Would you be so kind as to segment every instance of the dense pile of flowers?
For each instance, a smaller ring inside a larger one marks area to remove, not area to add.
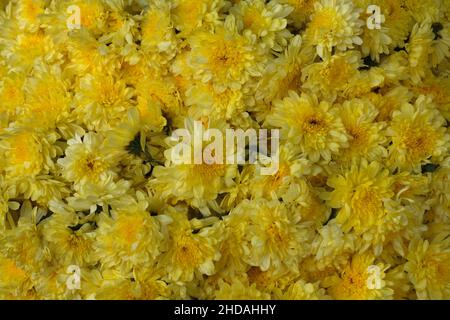
[[[450,132],[450,0],[0,0],[0,299],[450,299]],[[200,120],[207,128],[280,129],[279,170],[273,175],[261,175],[256,164],[175,164],[170,160],[171,132]],[[379,7],[378,27],[369,27],[373,15],[368,6]]]

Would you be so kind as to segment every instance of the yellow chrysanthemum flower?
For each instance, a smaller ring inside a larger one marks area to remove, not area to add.
[[[343,300],[361,300],[384,299],[392,299],[393,290],[387,287],[385,282],[383,279],[385,275],[385,267],[381,264],[374,264],[374,257],[367,255],[355,255],[342,271],[339,278],[335,280],[337,281],[327,290],[334,299]],[[371,273],[371,265],[378,269],[379,274],[372,273],[374,275],[379,276],[379,287],[374,280],[375,286],[372,286],[370,281]]]
[[[406,47],[409,57],[411,79],[415,84],[420,83],[425,76],[425,70],[429,69],[430,60],[429,57],[432,51],[432,42],[434,38],[434,35],[432,31],[430,23],[423,23],[421,24],[416,24],[413,29]]]
[[[370,228],[375,227],[381,223],[386,214],[387,209],[383,201],[394,196],[391,187],[393,180],[389,175],[389,171],[385,169],[377,162],[373,162],[369,163],[362,159],[360,166],[352,165],[351,168],[342,175],[336,175],[329,178],[327,184],[335,190],[323,195],[332,208],[340,208],[336,218],[338,223],[343,226],[344,231],[348,231],[352,229],[359,234],[366,232]]]
[[[358,69],[361,65],[361,54],[357,51],[347,51],[344,53],[339,53],[330,57],[328,60],[321,62],[311,64],[302,69],[302,74],[303,88],[307,89],[318,94],[323,95],[325,99],[332,101],[337,98],[338,93],[346,89],[351,81],[358,73]]]
[[[76,96],[78,105],[75,110],[81,122],[85,124],[88,128],[102,131],[107,130],[114,126],[125,116],[132,105],[131,100],[133,93],[132,89],[126,85],[123,81],[117,81],[113,75],[95,73],[97,74],[89,74],[80,79],[79,89]]]
[[[280,4],[275,1],[271,1],[266,4],[265,1],[259,0],[242,0],[229,10],[237,18],[237,22],[239,29],[243,29],[244,31],[248,30],[261,39],[260,44],[265,50],[272,49],[276,51],[280,51],[287,45],[287,39],[291,36],[290,32],[286,29],[287,23],[286,17],[287,17],[293,9],[289,6]]]
[[[340,149],[348,146],[348,137],[340,118],[336,114],[336,109],[331,108],[330,104],[325,101],[318,101],[317,97],[303,93],[300,97],[296,92],[290,91],[289,96],[282,100],[275,101],[273,110],[267,117],[267,124],[273,127],[281,128],[281,139],[286,140],[299,147],[299,151],[304,153],[311,161],[316,162],[322,159],[329,161],[334,153],[335,155]]]
[[[30,0],[19,0],[16,9],[17,17],[22,28],[36,29],[39,24],[39,15],[44,13],[45,4],[45,0],[36,0],[38,1]]]
[[[219,195],[227,192],[234,183],[234,179],[237,173],[237,164],[227,164],[225,160],[226,153],[223,153],[223,158],[218,162],[210,164],[204,162],[203,157],[209,144],[204,141],[201,146],[201,163],[195,163],[196,154],[195,156],[196,149],[195,140],[202,139],[197,134],[194,128],[195,124],[189,118],[186,122],[186,128],[190,135],[189,141],[178,141],[176,144],[169,138],[168,142],[171,147],[165,151],[166,162],[165,166],[158,166],[153,170],[155,179],[148,182],[150,185],[155,187],[162,197],[172,202],[185,201],[199,209],[206,215],[210,215],[210,208],[214,210],[220,210],[215,201]],[[179,155],[179,143],[184,144],[188,149],[189,152]],[[208,126],[218,128],[214,123],[209,123],[205,130]],[[174,159],[180,157],[185,157],[181,159],[183,163],[177,163],[180,159]],[[224,149],[226,142],[222,140],[222,146]]]
[[[265,71],[265,74],[261,80],[256,92],[256,100],[263,100],[269,103],[277,98],[281,99],[285,97],[290,90],[299,92],[302,84],[302,75],[303,67],[313,60],[313,51],[306,48],[302,49],[302,38],[298,35],[292,38],[288,46],[282,55],[280,55],[275,59],[270,61]]]
[[[420,239],[413,240],[410,244],[407,257],[408,261],[405,265],[405,269],[411,282],[413,283],[418,299],[449,299],[450,291],[450,256],[448,236],[444,234],[438,236],[431,241]]]
[[[152,216],[147,212],[145,203],[140,203],[124,208],[120,208],[111,212],[111,217],[106,213],[102,213],[98,222],[98,226],[95,245],[96,249],[95,253],[101,263],[103,268],[109,268],[118,264],[128,268],[139,265],[146,264],[151,264],[155,262],[155,258],[161,253],[164,238],[161,229],[165,223],[170,223],[170,219],[165,216]]]
[[[392,144],[389,148],[389,162],[390,166],[415,171],[419,170],[421,164],[430,162],[429,157],[439,160],[448,153],[449,143],[450,137],[444,126],[445,120],[437,110],[433,106],[430,98],[421,95],[417,100],[414,106],[409,104],[403,105],[400,110],[394,112],[391,126],[388,128],[387,135],[392,137]]]
[[[377,160],[387,156],[387,152],[384,146],[387,139],[384,135],[383,128],[383,124],[375,122],[378,113],[375,107],[368,101],[356,99],[344,102],[344,103],[339,110],[339,114],[345,128],[350,137],[349,142],[349,147],[339,158],[345,161],[349,161],[352,159],[356,159],[363,155],[370,161]]]
[[[308,44],[316,47],[317,54],[322,58],[328,58],[334,48],[340,51],[344,51],[348,48],[352,49],[355,45],[361,45],[362,41],[360,37],[362,22],[359,18],[360,11],[354,7],[352,1],[344,0],[340,1],[332,0],[321,0],[314,4],[315,10],[305,32],[305,40]]]
[[[243,200],[230,214],[225,221],[225,225],[231,227],[236,219],[242,221],[244,229],[240,241],[241,249],[234,254],[244,253],[243,259],[251,265],[260,267],[262,271],[266,271],[270,266],[280,273],[289,270],[297,271],[299,259],[304,254],[307,242],[310,238],[306,226],[300,223],[300,215],[296,215],[288,211],[285,206],[281,205],[278,201],[247,201]],[[232,237],[229,241],[233,241]],[[303,242],[303,246],[299,245]]]
[[[68,147],[65,152],[66,156],[58,160],[58,164],[62,167],[62,174],[64,178],[76,184],[83,184],[87,182],[96,183],[104,179],[108,176],[115,176],[115,173],[113,169],[114,158],[112,154],[108,154],[107,150],[104,146],[104,140],[101,135],[89,132],[82,137],[78,136],[68,141]]]
[[[173,0],[173,5],[171,13],[174,26],[177,30],[181,31],[181,35],[187,35],[203,27],[208,29],[219,23],[219,11],[225,4],[223,0]]]
[[[93,249],[94,235],[91,224],[81,224],[75,212],[68,210],[57,210],[62,206],[56,202],[50,204],[57,213],[52,214],[49,218],[43,220],[39,225],[40,230],[55,261],[62,267],[66,267],[70,265],[75,265],[82,266],[91,264],[94,261],[93,256]]]
[[[169,237],[167,250],[161,258],[159,263],[167,270],[167,276],[170,280],[187,282],[205,275],[213,275],[215,271],[214,261],[220,260],[220,253],[218,249],[221,239],[221,234],[220,226],[207,227],[203,228],[197,233],[193,233],[192,226],[188,220],[184,212],[173,212],[171,215],[174,222],[169,228]]]
[[[177,42],[175,36],[175,32],[172,28],[172,23],[170,13],[170,5],[162,1],[157,1],[145,14],[144,19],[141,26],[142,32],[141,46],[145,57],[145,61],[154,66],[158,66],[158,64],[164,64],[171,60],[176,55]]]
[[[16,120],[16,114],[18,114],[23,106],[25,100],[25,96],[23,88],[25,81],[24,77],[20,74],[16,74],[12,73],[3,77],[0,83],[0,112],[12,121]]]
[[[223,25],[217,27],[214,33],[206,31],[198,31],[189,38],[189,44],[191,48],[189,62],[192,69],[194,78],[206,83],[211,82],[217,92],[224,92],[227,88],[234,89],[240,89],[244,86],[254,77],[259,77],[264,66],[265,54],[255,47],[250,36],[244,36],[239,34],[236,29],[235,20],[233,16],[229,16]]]

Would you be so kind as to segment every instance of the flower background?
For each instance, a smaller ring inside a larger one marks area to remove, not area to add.
[[[13,0],[0,3],[0,299],[450,299],[450,58],[450,1],[446,0]],[[262,176],[254,165],[208,164],[174,165],[170,158],[170,134],[178,128],[190,127],[196,119],[209,128],[280,129],[280,170],[273,176]],[[380,28],[368,28],[368,6],[377,5],[383,17]],[[79,270],[79,287],[68,286],[74,275],[69,270],[75,265]],[[79,26],[68,27],[74,13],[66,8],[79,8]]]

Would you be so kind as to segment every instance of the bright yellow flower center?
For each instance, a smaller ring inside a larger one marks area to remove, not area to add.
[[[426,276],[429,278],[439,282],[448,283],[450,280],[450,254],[445,252],[441,253],[436,253],[428,257],[423,263],[423,269],[426,270]]]
[[[409,128],[403,132],[401,132],[402,136],[402,141],[407,151],[409,159],[414,163],[416,163],[428,157],[432,152],[434,148],[437,136],[433,129],[427,126],[424,126],[420,128]]]
[[[33,136],[26,133],[21,133],[11,138],[9,154],[9,162],[14,165],[20,166],[21,170],[20,174],[35,174],[39,172],[41,168],[42,164],[42,156],[39,144],[35,140]]]
[[[368,222],[367,218],[378,216],[384,214],[384,206],[382,200],[379,195],[377,190],[375,188],[364,186],[358,187],[351,200],[351,205],[353,212],[359,219],[362,223]]]
[[[175,245],[173,249],[173,258],[176,265],[188,267],[194,267],[198,266],[202,258],[202,256],[200,244],[197,240],[190,236],[186,235],[180,235],[175,240]]]
[[[309,116],[304,120],[302,124],[302,128],[305,133],[309,135],[325,135],[328,131],[328,127],[326,119],[321,114],[317,113]]]
[[[339,16],[337,14],[336,10],[332,8],[325,8],[315,14],[312,20],[309,25],[311,29],[317,32],[322,32],[326,34],[333,34],[337,25],[336,20]]]
[[[234,69],[237,68],[242,67],[242,54],[240,49],[237,44],[230,40],[221,40],[211,49],[210,58],[211,67],[217,75],[225,72],[230,68]]]
[[[352,67],[346,60],[345,58],[341,57],[336,57],[331,60],[320,72],[320,74],[326,81],[328,85],[335,87],[339,87],[346,84],[353,75],[354,75],[355,71]]]
[[[368,141],[368,134],[367,129],[361,126],[352,126],[346,128],[347,132],[351,135],[353,139],[350,140],[350,144],[354,147],[361,147],[365,145]]]
[[[138,235],[141,230],[144,223],[143,217],[139,216],[125,216],[127,217],[121,216],[116,222],[117,238],[124,246],[131,247],[138,239]]]
[[[78,176],[82,176],[89,177],[93,181],[97,181],[99,177],[103,172],[107,170],[107,165],[100,157],[90,153],[89,153],[80,159],[78,165],[75,167],[78,168]]]
[[[367,275],[366,271],[361,269],[348,266],[343,272],[341,276],[342,281],[340,283],[335,298],[340,299],[352,299],[361,300],[366,298],[368,289],[367,284]]]
[[[102,81],[102,83],[98,84],[97,91],[96,96],[97,94],[97,102],[103,106],[103,107],[107,108],[116,106],[121,100],[121,91],[119,87],[114,84],[112,80],[111,81],[105,80],[107,81]]]

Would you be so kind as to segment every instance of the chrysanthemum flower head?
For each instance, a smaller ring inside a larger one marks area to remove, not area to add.
[[[0,150],[4,157],[1,166],[1,167],[9,178],[24,178],[30,176],[35,176],[53,164],[49,156],[50,151],[48,147],[47,142],[43,137],[36,133],[27,131],[25,128],[11,128],[7,132],[3,133],[3,137],[0,142]]]
[[[363,28],[363,32],[361,36],[362,40],[361,49],[363,56],[370,56],[372,60],[379,62],[380,60],[380,55],[389,53],[389,47],[392,42],[392,40],[389,35],[389,30],[384,24],[386,21],[384,14],[381,12],[382,15],[380,20],[381,26],[380,28]],[[371,14],[367,13],[367,9],[370,5],[374,5],[375,3],[380,4],[371,0],[362,0],[357,2],[357,6],[362,9],[361,20],[366,21],[368,20]],[[377,2],[383,2],[382,0]]]
[[[328,179],[328,185],[334,189],[332,192],[324,194],[324,196],[332,208],[340,208],[336,218],[338,223],[343,226],[344,232],[353,229],[358,233],[366,232],[370,228],[381,224],[386,213],[386,209],[384,203],[384,199],[392,198],[393,194],[391,187],[393,180],[390,176],[388,170],[384,169],[380,163],[376,162],[369,163],[365,160],[361,160],[360,165],[353,165],[341,175],[336,175]]]
[[[31,125],[30,121],[25,120],[32,120],[32,124],[38,127],[38,130],[44,131],[57,127],[61,127],[62,132],[69,121],[71,109],[71,97],[68,91],[68,85],[67,80],[63,79],[60,68],[56,67],[52,68],[47,68],[44,66],[36,67],[35,77],[28,79],[24,86],[24,90],[27,96],[23,109],[22,122],[26,125]]]
[[[290,41],[283,54],[281,54],[275,59],[270,61],[266,68],[263,78],[261,79],[256,92],[256,99],[265,101],[268,103],[278,98],[284,98],[290,90],[296,91],[300,90],[302,83],[302,77],[303,67],[313,59],[313,52],[308,48],[302,47],[302,39],[299,35],[295,35]]]
[[[293,8],[287,5],[283,5],[274,1],[272,1],[266,4],[264,1],[258,0],[245,0],[238,3],[230,9],[230,12],[237,17],[237,23],[240,30],[248,30],[258,37],[261,38],[260,45],[267,50],[272,49],[280,52],[287,43],[287,38],[291,36],[290,32],[286,29],[287,21],[285,18],[289,15]]]
[[[450,119],[450,77],[443,75],[437,77],[431,73],[427,75],[427,76],[421,84],[417,86],[415,85],[411,85],[410,88],[417,96],[424,95],[431,96],[433,100],[440,112],[446,119],[448,122]]]
[[[307,27],[305,39],[308,44],[316,47],[317,53],[321,58],[328,58],[334,47],[338,50],[343,51],[349,48],[353,48],[354,44],[359,45],[363,43],[360,37],[362,22],[359,18],[359,10],[355,8],[351,1],[322,0],[315,3],[315,10]]]
[[[106,175],[115,175],[114,171],[109,169],[113,168],[114,158],[111,158],[111,154],[108,154],[104,146],[104,139],[101,135],[90,132],[81,137],[77,135],[75,139],[68,140],[68,147],[66,150],[66,157],[59,159],[58,162],[62,167],[62,175],[68,180],[77,184],[80,183],[90,182],[95,183],[106,178]]]
[[[378,112],[374,106],[368,100],[362,100],[357,99],[353,100],[347,101],[339,108],[339,114],[346,130],[350,137],[349,142],[349,147],[340,158],[344,160],[355,159],[364,154],[368,160],[379,160],[383,157],[387,157],[387,152],[383,145],[386,140],[383,130],[383,124],[375,122]]]
[[[450,256],[448,235],[442,233],[431,241],[420,239],[414,239],[410,244],[407,257],[408,261],[405,265],[405,269],[411,282],[413,283],[418,299],[448,299],[450,292]]]
[[[252,79],[250,78],[260,76],[264,66],[265,54],[256,48],[251,37],[242,35],[238,33],[233,16],[229,16],[223,24],[216,27],[214,32],[200,30],[188,38],[191,49],[189,61],[195,79],[205,82],[212,82],[216,91],[221,92],[228,88],[235,89],[240,89]]]
[[[114,75],[104,74],[97,72],[94,74],[88,74],[80,80],[79,90],[76,96],[77,102],[77,106],[75,112],[81,121],[89,128],[97,130],[107,130],[118,124],[119,120],[126,116],[127,112],[131,107],[131,99],[133,92],[131,88],[126,85],[123,81],[115,79]]]
[[[186,216],[186,212],[176,209],[171,211],[170,215],[173,221],[169,228],[169,237],[167,250],[161,258],[160,265],[166,269],[168,279],[176,281],[191,281],[195,278],[197,279],[203,275],[212,275],[216,272],[214,262],[220,259],[219,245],[222,237],[222,231],[220,225],[202,228],[199,232],[193,232],[192,226]]]
[[[303,256],[306,244],[310,236],[306,225],[300,224],[300,216],[290,213],[285,206],[276,201],[244,201],[232,211],[224,224],[232,226],[234,219],[244,219],[243,232],[240,246],[243,247],[239,251],[244,253],[243,260],[253,266],[260,267],[263,272],[270,268],[274,268],[276,274],[289,270],[297,271],[299,259]],[[303,243],[303,247],[300,247],[300,243]]]
[[[406,46],[407,51],[409,56],[409,61],[410,67],[411,79],[415,84],[420,83],[425,76],[425,70],[429,68],[430,60],[429,58],[432,51],[432,42],[434,38],[434,35],[431,28],[431,24],[426,21],[421,24],[416,24],[413,29],[410,37],[409,42]]]
[[[170,13],[170,4],[166,3],[163,1],[156,1],[146,12],[141,25],[142,33],[141,46],[145,57],[143,60],[156,67],[159,65],[164,65],[176,55],[177,41],[175,37],[175,32],[172,28],[172,23]]]
[[[152,216],[146,209],[146,203],[140,202],[125,208],[119,208],[111,212],[111,217],[106,213],[102,213],[98,222],[98,226],[95,245],[96,247],[96,254],[99,258],[104,268],[108,268],[120,264],[127,268],[144,264],[153,264],[156,257],[161,253],[162,245],[164,238],[161,231],[164,224],[170,223],[170,219],[164,215],[158,216]]]
[[[64,267],[75,264],[75,265],[82,266],[93,262],[93,251],[94,233],[92,233],[92,225],[88,223],[81,224],[75,212],[70,210],[62,211],[58,211],[58,202],[52,202],[53,210],[59,212],[53,214],[47,219],[43,220],[39,227],[52,255],[54,258],[54,263]]]
[[[219,23],[219,14],[220,10],[226,3],[222,0],[173,0],[172,10],[171,13],[174,25],[175,28],[180,31],[182,35],[188,35],[198,29],[203,27],[207,29],[213,28],[217,24]]]
[[[392,299],[393,290],[386,286],[386,283],[383,279],[385,275],[385,266],[382,264],[374,264],[374,257],[369,255],[355,255],[352,258],[344,268],[333,286],[330,287],[328,291],[334,299],[343,300],[361,300],[384,299]],[[373,284],[371,281],[370,276],[376,276],[380,279],[374,279]],[[377,269],[370,269],[371,266]],[[377,281],[379,281],[379,285],[377,285]]]
[[[361,54],[357,51],[345,51],[347,52],[335,54],[325,61],[314,63],[304,67],[302,71],[302,80],[304,83],[302,87],[318,94],[323,95],[325,99],[332,101],[336,99],[338,93],[347,89],[353,78],[355,78],[358,74],[358,70],[361,66]]]
[[[392,39],[390,46],[392,48],[399,47],[403,47],[406,39],[411,28],[414,23],[414,19],[411,17],[411,13],[404,8],[402,2],[395,0],[375,0],[374,3],[371,2],[370,4],[375,4],[379,6],[381,10],[381,14],[384,14],[385,20],[381,26],[387,28],[388,32],[388,36]]]
[[[154,169],[155,180],[149,181],[161,194],[165,199],[171,199],[175,202],[185,200],[195,207],[200,209],[206,215],[210,215],[210,207],[220,211],[215,200],[219,194],[226,193],[233,184],[237,173],[237,164],[227,164],[225,157],[226,153],[223,151],[223,158],[214,163],[206,163],[202,158],[200,163],[195,163],[196,151],[195,141],[204,137],[195,136],[194,121],[187,119],[185,124],[190,136],[188,141],[179,141],[175,142],[169,138],[168,140],[170,148],[165,151],[166,162],[165,166],[159,166]],[[208,142],[202,142],[200,157],[203,157],[209,146]],[[183,152],[183,155],[179,154],[179,143],[185,144],[189,152]],[[206,130],[209,126],[219,128],[213,121],[204,127]],[[176,163],[180,160],[173,157],[183,156],[182,163]],[[225,150],[226,141],[221,141],[223,150]],[[215,150],[209,150],[215,152]]]
[[[22,269],[12,260],[0,255],[0,297],[7,300],[12,299],[16,299],[20,297],[26,298],[24,297],[32,298],[35,296],[32,292],[33,288],[33,284],[30,275]]]
[[[430,98],[425,96],[421,96],[417,100],[414,106],[410,104],[403,105],[400,110],[393,112],[393,120],[387,133],[392,139],[392,144],[389,148],[389,162],[392,167],[416,171],[419,170],[420,165],[429,162],[430,157],[437,160],[441,159],[446,154],[449,147],[449,141],[450,137],[444,126],[445,120],[439,112],[434,108]]]
[[[289,141],[294,145],[298,145],[300,149],[311,161],[316,162],[322,159],[329,161],[333,153],[337,153],[340,149],[348,146],[348,137],[340,118],[336,115],[336,109],[333,109],[329,103],[323,100],[319,102],[316,96],[304,93],[300,96],[292,90],[285,99],[275,101],[273,110],[267,117],[267,124],[273,127],[281,128],[281,139]]]
[[[450,299],[450,130],[450,0],[0,0],[0,299]],[[257,162],[254,157],[253,132],[270,128],[272,146],[265,146],[264,132],[259,131]],[[264,176],[265,158],[269,151],[277,171]],[[79,270],[80,288],[74,281]],[[232,144],[228,129],[235,134]]]

